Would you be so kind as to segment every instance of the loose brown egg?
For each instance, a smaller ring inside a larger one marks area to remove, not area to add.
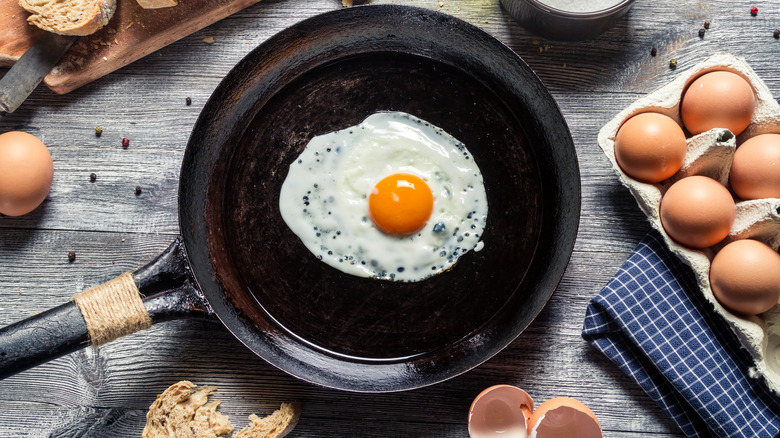
[[[685,127],[691,134],[696,135],[714,128],[726,128],[736,135],[742,133],[751,121],[755,108],[755,98],[753,89],[749,83],[738,74],[726,71],[713,71],[699,77],[685,90],[681,100],[681,116]]]
[[[644,182],[655,183],[667,179],[681,168],[686,152],[686,139],[682,128],[671,118],[662,114],[649,112],[638,114],[625,121],[618,131],[615,138],[615,153],[617,162],[623,171],[633,178]]]
[[[764,198],[780,198],[780,134],[763,134],[749,139],[739,146],[734,154],[729,177],[730,184],[735,193],[741,198],[746,200]]]
[[[599,438],[603,436],[600,424],[595,415],[586,405],[574,399],[566,397],[559,397],[545,401],[535,410],[528,420],[528,428],[531,436],[538,438]]]
[[[33,135],[17,131],[12,131],[0,135],[0,213],[9,216],[19,216],[30,212],[40,205],[47,195],[50,189],[53,177],[53,164],[51,156],[45,145]]]
[[[735,220],[736,208],[730,193],[725,187],[713,179],[702,176],[691,176],[682,179],[673,184],[662,197],[660,208],[660,218],[664,229],[674,240],[683,245],[692,248],[699,249],[711,246],[723,240],[728,234]]]
[[[780,255],[767,245],[761,242],[750,239],[745,239],[729,243],[718,252],[711,263],[710,272],[710,281],[712,290],[717,300],[725,307],[737,313],[753,315],[762,313],[770,309],[777,304],[780,299]]]

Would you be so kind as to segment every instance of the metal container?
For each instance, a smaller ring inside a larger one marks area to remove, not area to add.
[[[589,39],[597,36],[613,26],[622,16],[626,14],[635,0],[623,0],[605,9],[591,12],[580,12],[568,11],[554,8],[537,0],[501,0],[501,4],[508,13],[524,27],[539,35],[550,39],[564,41],[575,41]]]

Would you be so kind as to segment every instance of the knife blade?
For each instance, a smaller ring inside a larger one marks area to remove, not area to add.
[[[0,80],[0,115],[14,112],[25,100],[58,62],[73,43],[77,37],[57,34],[47,32],[31,47],[17,61]]]

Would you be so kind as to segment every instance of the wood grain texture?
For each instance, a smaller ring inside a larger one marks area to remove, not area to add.
[[[595,141],[598,130],[622,108],[676,76],[668,61],[676,57],[680,71],[721,50],[743,56],[774,93],[780,94],[780,78],[775,74],[780,44],[771,34],[780,21],[780,10],[770,1],[637,0],[630,14],[604,35],[589,41],[573,43],[547,41],[529,33],[509,18],[495,0],[441,0],[442,10],[489,31],[522,56],[551,90],[568,122],[576,145],[582,179],[581,223],[574,252],[560,286],[545,309],[523,335],[498,355],[466,374],[426,389],[383,395],[350,394],[317,387],[288,376],[253,355],[215,320],[189,320],[164,323],[99,348],[82,350],[0,382],[0,437],[138,437],[143,427],[146,409],[163,389],[181,379],[219,386],[224,411],[241,427],[250,413],[268,414],[283,401],[302,400],[303,417],[291,437],[467,437],[465,420],[471,400],[485,387],[500,383],[517,384],[539,402],[557,396],[572,396],[589,405],[599,417],[607,437],[678,437],[683,435],[639,387],[579,337],[588,300],[610,279],[650,227],[627,190],[621,186]],[[143,265],[163,251],[178,233],[177,200],[179,167],[189,134],[202,107],[223,76],[250,50],[283,28],[315,14],[340,8],[340,1],[265,0],[64,96],[40,87],[16,113],[0,120],[0,132],[19,129],[38,135],[50,148],[56,165],[52,193],[41,208],[24,217],[0,219],[0,324],[5,325],[66,301],[76,292]],[[439,0],[378,0],[372,3],[396,3],[439,9]],[[703,40],[697,33],[705,19],[712,23]],[[68,263],[67,251],[77,252],[76,262]],[[757,18],[749,15],[751,5],[760,8]],[[105,130],[100,138],[93,133],[96,124]],[[131,140],[128,149],[120,147],[123,136]],[[133,194],[136,184],[144,188],[140,197]],[[98,175],[96,183],[88,182],[91,171]],[[207,35],[214,38],[213,45],[202,42]],[[649,55],[651,47],[659,49],[656,58]]]

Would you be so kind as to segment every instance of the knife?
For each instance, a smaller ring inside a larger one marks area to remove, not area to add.
[[[0,80],[0,117],[16,110],[32,92],[58,62],[73,43],[77,37],[57,34],[47,32],[31,47],[17,61]]]

